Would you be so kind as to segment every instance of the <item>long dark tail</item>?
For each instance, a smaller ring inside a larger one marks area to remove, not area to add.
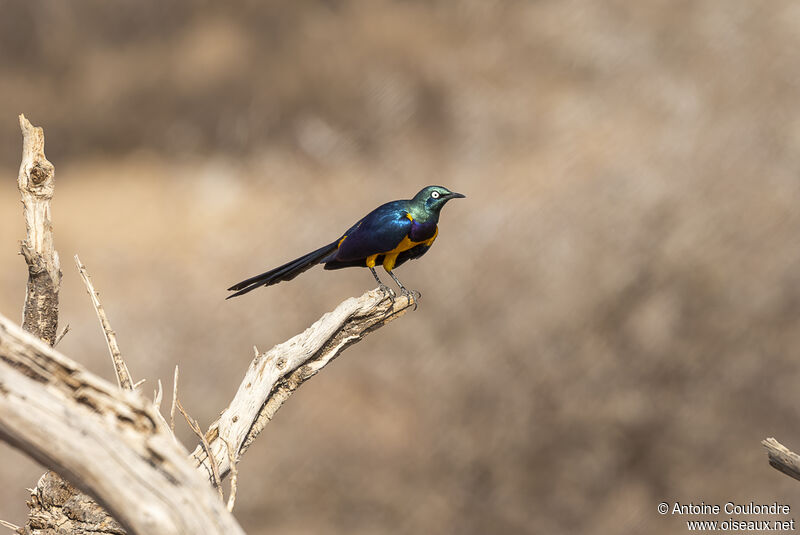
[[[242,295],[262,286],[267,286],[290,280],[309,269],[318,263],[325,257],[335,251],[338,247],[339,242],[336,241],[292,261],[266,272],[244,280],[228,288],[229,291],[237,291],[225,299],[228,299]]]

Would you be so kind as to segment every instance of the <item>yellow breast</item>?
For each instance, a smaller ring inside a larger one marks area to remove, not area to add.
[[[394,268],[397,258],[400,253],[411,249],[421,244],[429,246],[434,242],[438,234],[438,227],[437,227],[433,236],[428,240],[417,242],[412,241],[406,236],[393,250],[386,252],[383,262],[383,266],[386,271],[390,271]],[[374,266],[375,259],[372,257],[372,266]],[[368,260],[368,266],[369,264],[369,259]]]

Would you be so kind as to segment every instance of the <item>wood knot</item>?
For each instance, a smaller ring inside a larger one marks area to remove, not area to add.
[[[40,185],[48,179],[50,175],[49,169],[45,168],[42,164],[38,163],[33,166],[30,172],[30,178],[34,185]]]
[[[283,357],[280,357],[276,362],[276,366],[278,369],[282,369],[286,366],[287,362],[287,359]]]

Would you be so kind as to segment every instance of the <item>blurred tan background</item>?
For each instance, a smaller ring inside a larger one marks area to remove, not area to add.
[[[0,42],[0,313],[19,319],[26,275],[16,242],[25,235],[16,186],[21,144],[16,115],[22,112],[45,129],[48,158],[56,165],[55,232],[64,270],[61,322],[72,327],[58,349],[113,381],[101,331],[71,259],[77,252],[92,273],[134,378],[147,378],[147,393],[181,366],[181,401],[204,426],[228,403],[251,357],[253,343],[263,350],[294,335],[344,299],[374,287],[368,270],[310,271],[294,281],[225,302],[226,286],[327,243],[377,204],[412,195],[426,184],[442,184],[469,196],[444,208],[437,243],[424,259],[402,266],[397,275],[425,295],[417,311],[366,338],[293,396],[242,461],[236,516],[249,534],[496,533],[684,533],[683,519],[656,514],[658,502],[782,502],[800,509],[800,484],[770,468],[759,440],[772,435],[800,449],[800,249],[800,4],[790,1],[466,1],[168,2],[51,1],[3,2]],[[0,518],[22,524],[27,495],[43,469],[0,445]],[[196,442],[183,425],[180,436],[190,448]]]

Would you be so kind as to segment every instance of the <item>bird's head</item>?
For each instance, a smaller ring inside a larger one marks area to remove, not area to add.
[[[433,185],[424,188],[419,192],[415,196],[412,200],[413,204],[429,213],[438,214],[442,207],[450,200],[456,198],[464,198],[465,195],[451,191],[444,187]]]

